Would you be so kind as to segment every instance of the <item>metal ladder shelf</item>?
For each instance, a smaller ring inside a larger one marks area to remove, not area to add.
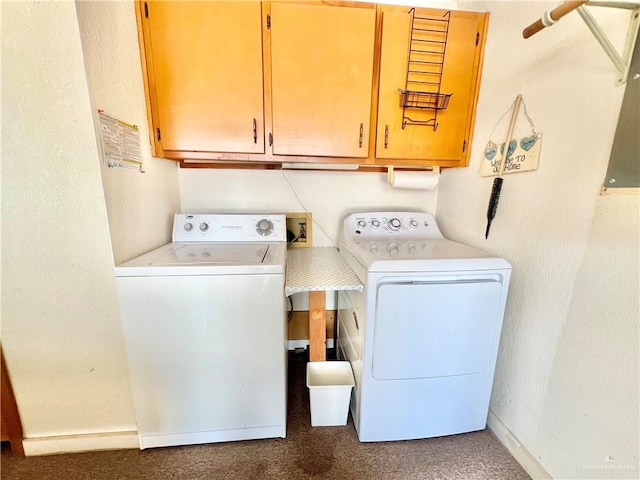
[[[446,109],[452,94],[441,93],[441,86],[451,12],[447,11],[442,17],[436,18],[416,15],[415,7],[408,12],[412,17],[405,89],[397,89],[401,95],[401,105],[403,109],[403,129],[408,125],[415,125],[432,126],[434,131],[438,128],[437,111]],[[413,119],[407,115],[407,109],[433,110],[433,117],[427,120],[421,120]]]

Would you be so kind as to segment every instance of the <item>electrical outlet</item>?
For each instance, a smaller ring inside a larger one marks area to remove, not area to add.
[[[310,212],[305,212],[301,213],[287,213],[286,216],[287,238],[288,246],[293,248],[310,247],[312,243],[312,216]]]

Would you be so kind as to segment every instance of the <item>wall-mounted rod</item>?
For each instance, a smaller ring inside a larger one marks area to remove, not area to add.
[[[576,10],[614,64],[619,74],[617,84],[626,83],[634,47],[640,25],[640,3],[634,2],[570,1],[566,1],[554,10],[545,13],[541,19],[531,24],[523,30],[523,38],[528,38],[541,30],[554,24],[562,17],[572,11]],[[586,8],[586,6],[619,8],[632,10],[628,33],[623,55],[619,54],[609,40],[604,31]]]
[[[561,5],[550,11],[545,12],[541,18],[527,27],[523,31],[523,37],[526,39],[537,33],[546,27],[548,27],[556,23],[561,18],[577,8],[584,4],[588,0],[583,0],[579,1],[564,1]]]

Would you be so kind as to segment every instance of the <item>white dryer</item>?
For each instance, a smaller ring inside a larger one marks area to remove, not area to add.
[[[216,214],[196,215],[180,214],[175,216],[173,242],[116,267],[115,271],[139,437],[140,448],[286,436],[286,381],[287,329],[284,287],[286,256],[286,227],[284,215]]]
[[[360,441],[386,441],[433,437],[485,429],[511,269],[506,260],[444,238],[431,214],[411,212],[374,212],[351,214],[344,220],[340,252],[364,284],[364,292],[338,292],[338,355],[351,362],[356,384],[352,392],[351,411]]]

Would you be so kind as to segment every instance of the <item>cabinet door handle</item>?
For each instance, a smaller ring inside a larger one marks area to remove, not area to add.
[[[363,123],[360,124],[359,137],[359,148],[362,148],[363,142]]]
[[[388,125],[385,126],[384,144],[384,148],[387,149],[388,145],[389,129]]]
[[[255,118],[253,120],[253,134],[254,144],[257,144],[257,122]]]
[[[356,312],[352,312],[352,313],[356,328],[357,329],[359,330],[359,327],[358,320]]]

